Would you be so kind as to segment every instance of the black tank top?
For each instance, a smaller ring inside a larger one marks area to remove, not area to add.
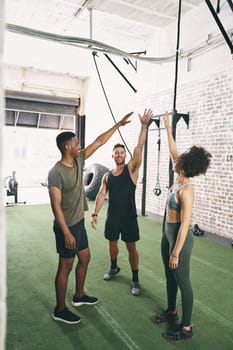
[[[115,217],[133,217],[137,216],[135,200],[135,194],[136,186],[133,182],[131,178],[129,172],[127,164],[124,169],[120,175],[116,176],[113,175],[112,172],[109,172],[107,183],[109,194],[108,216]]]

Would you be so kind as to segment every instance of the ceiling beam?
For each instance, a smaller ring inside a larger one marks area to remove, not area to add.
[[[183,5],[184,5],[192,9],[198,6],[199,5],[196,5],[192,3],[189,2],[191,1],[187,1],[183,0]],[[176,2],[175,0],[174,2]]]
[[[163,18],[172,19],[172,20],[176,18],[175,16],[172,16],[164,14],[164,13],[149,9],[145,7],[133,4],[134,3],[130,3],[124,0],[109,0],[109,2],[116,3],[116,4],[125,6],[136,10],[139,11],[146,13],[146,14],[155,15]]]

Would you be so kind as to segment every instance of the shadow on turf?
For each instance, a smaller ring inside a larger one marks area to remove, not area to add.
[[[164,311],[164,307],[166,303],[166,300],[164,299],[164,301],[158,298],[156,294],[156,286],[154,292],[148,289],[150,288],[145,286],[147,285],[146,280],[143,284],[143,279],[140,283],[141,287],[141,294],[138,296],[133,296],[131,293],[131,279],[123,274],[119,274],[109,281],[103,281],[106,287],[109,285],[109,292],[111,292],[112,287],[115,289],[124,288],[126,285],[128,288],[128,293],[129,297],[139,301],[143,298],[143,302],[147,301],[146,302],[149,306],[150,311],[152,311],[148,315],[148,322],[150,322],[153,324],[151,320],[152,316],[159,314]],[[164,293],[164,298],[167,296]]]
[[[75,349],[85,350],[98,349],[98,345],[102,344],[104,338],[104,342],[107,343],[108,349],[114,350],[125,349],[125,344],[118,337],[116,345],[111,341],[116,338],[116,333],[111,328],[96,308],[96,306],[82,305],[81,307],[75,308],[68,304],[69,309],[73,312],[81,317],[81,322],[78,324],[68,324],[61,322],[52,320],[52,314],[54,306],[46,300],[41,298],[40,301],[46,310],[49,319],[54,327],[51,327],[51,338],[53,333],[52,328],[57,327],[61,330],[61,343],[64,344],[64,339],[69,338],[65,341],[67,341],[67,349],[69,349],[72,343],[72,348]],[[59,343],[59,339],[57,337],[56,341]]]

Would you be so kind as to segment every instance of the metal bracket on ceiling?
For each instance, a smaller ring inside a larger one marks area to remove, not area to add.
[[[220,19],[217,13],[220,11],[220,7],[218,5],[216,12],[210,0],[205,0],[207,5],[217,24],[226,42],[230,49],[232,55],[233,53],[233,46],[232,42],[229,37],[223,25],[222,24]],[[233,5],[232,0],[227,0],[228,3],[232,11],[233,11]]]
[[[78,8],[74,14],[74,17],[78,17],[84,10],[88,8],[90,1],[91,0],[84,0],[84,2],[78,6]]]
[[[137,71],[137,63],[136,59],[134,64],[129,58],[123,58],[123,59],[126,63],[131,65],[131,66],[135,71],[136,73]]]
[[[137,60],[135,60],[135,64],[133,64],[133,62],[128,58],[123,58],[126,63],[131,65],[135,71],[136,73],[137,71]],[[144,51],[137,52],[133,52],[129,53],[132,55],[138,55],[136,56],[141,55],[143,54],[146,55],[146,50]]]

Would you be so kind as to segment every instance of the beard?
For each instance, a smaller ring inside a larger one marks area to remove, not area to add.
[[[125,163],[125,158],[117,158],[116,160],[115,158],[115,162],[117,165],[121,165]]]

